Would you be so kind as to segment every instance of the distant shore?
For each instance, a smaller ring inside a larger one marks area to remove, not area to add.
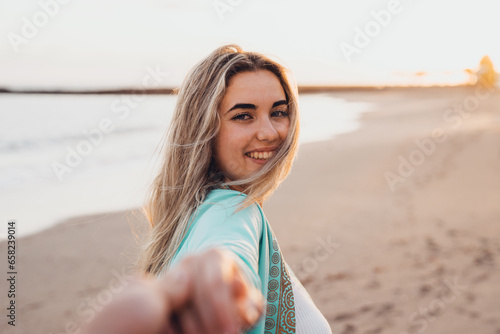
[[[94,95],[98,95],[133,94],[160,95],[166,95],[177,94],[179,88],[169,88],[164,88],[147,89],[135,88],[107,89],[88,89],[76,90],[68,89],[64,90],[54,89],[18,89],[0,88],[0,94],[71,94]],[[374,91],[389,90],[420,89],[433,89],[446,88],[469,87],[474,85],[465,84],[460,85],[438,86],[363,86],[299,86],[298,89],[299,93],[339,92],[346,91]]]

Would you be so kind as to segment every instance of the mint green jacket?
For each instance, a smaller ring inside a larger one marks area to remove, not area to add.
[[[295,333],[295,307],[291,282],[288,272],[277,241],[260,205],[255,203],[235,214],[235,211],[245,198],[246,194],[230,189],[213,189],[207,195],[205,200],[194,214],[195,218],[188,230],[169,267],[173,266],[186,255],[198,253],[206,249],[214,247],[223,247],[233,252],[236,260],[249,282],[253,283],[267,298],[266,302],[265,313],[248,333],[254,334],[273,333]]]

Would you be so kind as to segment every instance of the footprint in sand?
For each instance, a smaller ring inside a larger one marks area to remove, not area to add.
[[[344,328],[340,333],[341,334],[352,334],[356,333],[357,329],[354,325],[350,324],[346,324]]]
[[[474,294],[470,293],[466,293],[465,296],[467,300],[469,303],[473,303],[476,299],[476,296]]]
[[[341,321],[347,320],[355,317],[356,315],[356,313],[354,312],[342,312],[344,313],[340,313],[334,316],[333,320],[338,322]]]
[[[379,316],[387,314],[393,311],[395,305],[392,303],[385,303],[381,305],[375,313],[376,316]]]
[[[493,266],[494,264],[494,258],[493,254],[490,250],[490,249],[483,248],[478,256],[475,257],[474,262],[475,264],[480,266],[482,265],[486,265]]]
[[[471,311],[466,309],[462,307],[456,307],[455,309],[457,312],[458,313],[463,315],[464,314],[469,316],[470,318],[475,319],[480,317],[480,313],[479,313],[475,311]]]
[[[419,293],[420,297],[424,297],[425,296],[432,290],[432,286],[428,284],[422,284],[419,289]]]
[[[351,274],[343,272],[338,272],[340,273],[328,273],[325,278],[328,282],[340,280],[341,280],[353,277],[352,276]]]
[[[381,285],[380,281],[374,279],[372,280],[365,285],[365,288],[368,289],[378,289]]]
[[[483,281],[487,280],[489,277],[489,273],[483,273],[477,276],[473,279],[473,283],[476,284]]]
[[[370,329],[364,332],[366,334],[377,334],[382,333],[383,329],[382,327],[378,327],[376,328]]]
[[[427,236],[426,239],[426,247],[429,252],[433,254],[435,254],[439,252],[440,251],[440,247],[435,241],[432,237]]]
[[[359,310],[359,314],[365,313],[371,310],[372,310],[373,306],[371,305],[363,305]]]

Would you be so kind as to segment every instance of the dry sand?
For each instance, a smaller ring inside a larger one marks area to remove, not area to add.
[[[302,145],[291,175],[264,205],[264,210],[278,238],[285,257],[330,323],[334,333],[496,333],[500,332],[500,92],[489,93],[476,100],[474,88],[459,88],[394,89],[375,91],[344,91],[331,94],[352,101],[375,102],[375,111],[363,115],[361,129],[325,142]],[[141,225],[139,215],[129,212],[74,218],[55,227],[18,241],[18,311],[16,329],[8,328],[4,315],[0,327],[1,333],[72,333],[123,286],[118,276],[129,271],[137,249],[130,225]],[[397,174],[401,159],[411,160],[392,190],[384,176],[388,171]],[[446,137],[425,146],[428,154],[420,153],[415,140],[429,141],[435,129],[442,129]],[[447,110],[455,106],[463,107],[462,114]],[[6,288],[2,279],[1,288],[3,301]],[[6,244],[2,242],[0,248],[5,255]],[[476,109],[467,105],[478,101]]]

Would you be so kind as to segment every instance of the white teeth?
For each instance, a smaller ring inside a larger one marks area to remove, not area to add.
[[[247,153],[247,155],[253,158],[258,159],[267,159],[272,157],[273,156],[273,152],[249,152],[251,153]]]

